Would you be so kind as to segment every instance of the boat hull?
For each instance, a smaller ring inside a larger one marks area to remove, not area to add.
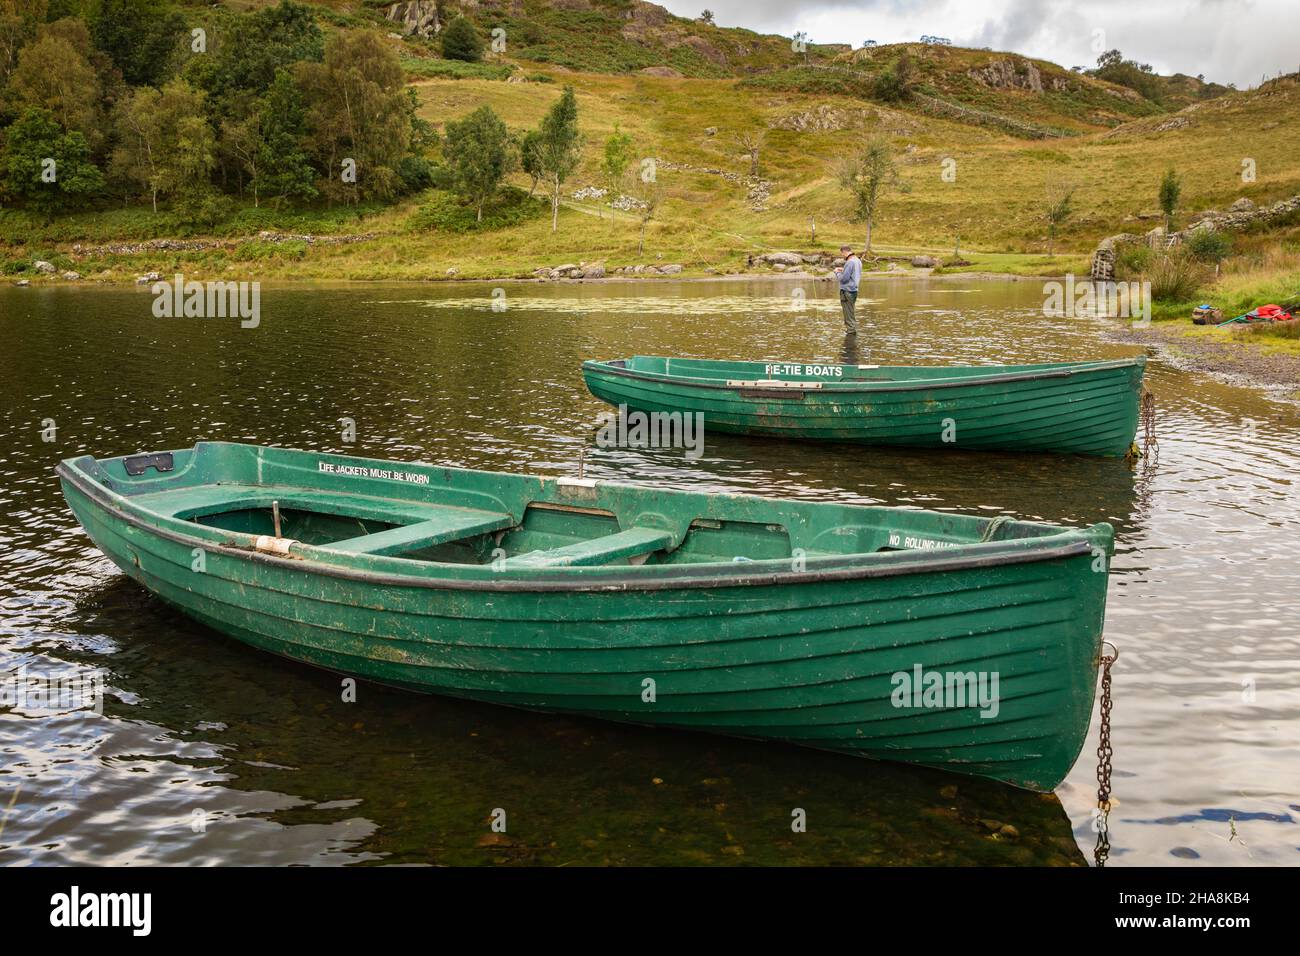
[[[857,387],[847,379],[814,381],[806,377],[770,376],[782,387],[766,387],[757,381],[739,387],[726,383],[744,375],[736,370],[749,363],[721,363],[717,380],[646,372],[608,362],[584,362],[586,386],[596,398],[633,412],[701,414],[706,430],[769,437],[947,449],[1041,451],[1116,457],[1128,453],[1137,431],[1144,362],[1139,360],[1044,367],[1033,372],[1002,373],[994,367],[963,379],[943,382],[911,381],[885,382]],[[852,366],[818,366],[822,369],[857,370]],[[814,387],[797,387],[801,381]]]
[[[769,739],[872,758],[898,760],[986,777],[1034,790],[1054,789],[1080,752],[1092,711],[1106,587],[1104,548],[1080,546],[1049,560],[986,566],[977,561],[876,577],[645,589],[593,588],[569,591],[456,587],[334,574],[311,561],[282,559],[199,541],[159,528],[69,472],[61,472],[67,502],[95,544],[125,573],[188,616],[247,644],[311,665],[408,689],[506,705],[657,726]],[[930,706],[921,691],[930,674],[965,675],[994,684],[996,706]],[[205,557],[201,574],[194,570],[199,549]]]

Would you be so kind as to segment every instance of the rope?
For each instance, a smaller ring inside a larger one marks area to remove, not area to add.
[[[1013,519],[1010,516],[1004,515],[993,518],[986,527],[980,539],[981,543],[992,541],[998,530],[1004,525]]]

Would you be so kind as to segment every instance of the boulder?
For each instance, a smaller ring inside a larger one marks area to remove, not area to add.
[[[595,279],[604,278],[606,274],[606,269],[604,263],[594,263],[586,265],[582,268],[581,273],[582,278],[587,279]]]
[[[141,285],[149,284],[162,281],[163,277],[159,272],[150,272],[145,274],[138,276],[136,280],[136,284]]]
[[[683,266],[679,264],[670,264],[659,267],[659,271],[664,274],[677,274],[683,272]]]
[[[1228,208],[1229,213],[1240,213],[1253,212],[1256,208],[1256,204],[1250,199],[1243,196],[1234,201]]]
[[[927,255],[918,255],[911,258],[911,266],[919,268],[933,268],[937,266],[937,261],[934,257]]]
[[[45,274],[54,274],[56,270],[55,266],[50,262],[42,260],[36,260],[33,264],[33,268],[38,272]]]
[[[62,275],[63,279],[70,281],[78,281],[82,279],[82,276],[78,272],[69,270],[64,272]]]
[[[14,284],[18,287],[26,287],[30,286],[30,281],[26,279],[20,279]]]

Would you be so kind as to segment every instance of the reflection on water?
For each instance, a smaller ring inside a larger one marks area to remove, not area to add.
[[[605,407],[584,392],[580,362],[638,353],[738,359],[840,361],[846,347],[832,288],[809,281],[801,310],[788,282],[747,282],[563,285],[401,286],[265,290],[261,328],[241,331],[236,320],[154,320],[142,290],[0,289],[0,667],[103,667],[109,685],[104,717],[0,714],[0,861],[100,862],[1081,863],[1092,842],[1095,733],[1059,795],[1046,798],[964,778],[777,746],[536,715],[362,686],[358,703],[341,703],[337,679],[239,646],[178,617],[121,577],[78,531],[49,472],[60,457],[186,446],[201,438],[220,438],[497,469],[571,475],[584,448],[588,475],[673,485],[1024,517],[1077,524],[1110,520],[1118,532],[1106,635],[1123,649],[1115,671],[1113,863],[1295,863],[1300,845],[1300,592],[1300,510],[1295,493],[1300,427],[1294,407],[1152,363],[1148,381],[1159,397],[1160,466],[1144,475],[1117,461],[1038,455],[940,453],[777,442],[709,434],[699,461],[672,450],[600,450],[591,435]],[[1044,319],[1038,283],[864,283],[856,363],[1011,363],[1120,356],[1133,348],[1104,342],[1096,319]],[[491,835],[486,822],[495,807],[507,811],[508,834]],[[343,446],[339,418],[356,420],[357,443]],[[791,832],[794,809],[807,810],[807,833]]]

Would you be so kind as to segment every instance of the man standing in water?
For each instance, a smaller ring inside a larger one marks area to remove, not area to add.
[[[861,262],[848,245],[842,245],[840,251],[845,260],[843,266],[836,270],[839,280],[839,292],[845,326],[847,335],[856,336],[858,330],[855,311],[861,273]]]

